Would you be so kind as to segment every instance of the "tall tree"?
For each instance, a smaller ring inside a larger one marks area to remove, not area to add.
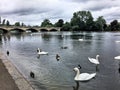
[[[58,22],[55,23],[55,26],[57,27],[61,27],[65,24],[64,23],[63,19],[59,19]]]
[[[67,22],[62,26],[61,30],[64,31],[70,31],[71,27],[70,23],[68,22]]]
[[[113,20],[110,24],[110,27],[112,31],[117,30],[119,30],[120,28],[120,26],[117,20]]]
[[[2,25],[6,25],[5,24],[6,19],[3,19],[2,24]]]
[[[48,27],[52,26],[52,24],[49,19],[44,19],[42,23],[41,22],[41,27]]]
[[[26,25],[23,23],[21,23],[22,28],[24,26]]]
[[[9,27],[10,23],[7,19],[6,24],[7,27],[8,25]]]
[[[106,20],[102,17],[104,16],[99,16],[96,21],[95,23],[96,29],[101,31],[106,30],[104,28],[106,24]]]
[[[74,13],[72,18],[71,21],[71,26],[77,26],[78,28],[78,25],[80,30],[85,30],[90,28],[89,25],[90,27],[93,23],[93,19],[92,15],[90,11],[79,11]]]
[[[1,16],[0,18],[0,25],[1,23]]]
[[[16,22],[15,25],[16,26],[20,26],[20,22]]]

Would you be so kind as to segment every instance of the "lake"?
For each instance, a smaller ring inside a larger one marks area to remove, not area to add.
[[[23,75],[36,89],[37,90],[75,90],[73,86],[76,87],[76,82],[75,84],[74,78],[76,74],[73,70],[73,68],[78,66],[78,64],[80,64],[82,68],[80,70],[81,73],[87,72],[88,73],[93,73],[95,72],[97,73],[96,77],[87,82],[79,82],[79,88],[77,90],[120,90],[120,74],[118,71],[119,65],[119,61],[114,59],[114,57],[120,55],[120,43],[115,41],[120,41],[120,32],[39,32],[37,33],[33,33],[9,34],[1,35],[2,40],[0,43],[0,48],[5,54],[8,49],[10,52],[10,56],[8,57],[17,68]],[[96,66],[93,63],[89,62],[88,57],[92,57],[95,58],[97,54],[101,56],[99,58],[100,64],[98,68],[99,70],[100,71],[96,72]],[[37,48],[39,48],[43,50],[44,51],[48,52],[48,55],[40,55],[40,58],[37,54]],[[35,77],[34,79],[29,76],[30,72],[31,71],[35,72]],[[56,54],[60,54],[60,59],[58,62],[56,59]],[[68,47],[64,49],[62,47]],[[83,39],[84,40],[79,40],[79,39]]]

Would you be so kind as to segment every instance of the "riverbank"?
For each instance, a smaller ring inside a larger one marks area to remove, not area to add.
[[[6,56],[2,53],[0,53],[0,90],[34,90],[32,86],[30,84],[23,76],[17,69],[7,58],[7,56]]]

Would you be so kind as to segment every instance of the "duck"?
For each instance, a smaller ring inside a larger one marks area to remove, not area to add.
[[[42,50],[38,48],[37,51],[38,55],[48,55],[48,52],[42,51]]]
[[[61,49],[67,49],[69,47],[65,46],[62,46]]]
[[[57,53],[56,55],[56,60],[59,61],[60,59],[60,57]]]
[[[74,78],[75,81],[88,81],[95,77],[96,75],[96,73],[90,73],[92,74],[88,73],[80,73],[80,69],[79,71],[78,67],[76,67],[73,69],[76,73],[76,76]]]
[[[30,73],[30,77],[34,78],[35,76],[34,72],[31,71]]]
[[[7,52],[7,56],[9,56],[9,51],[7,50],[6,54]]]

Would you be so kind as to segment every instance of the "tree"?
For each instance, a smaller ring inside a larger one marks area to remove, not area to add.
[[[106,20],[102,17],[104,16],[99,16],[95,22],[95,26],[97,30],[101,31],[105,30]]]
[[[57,27],[61,27],[65,24],[64,23],[63,19],[59,19],[58,22],[55,23],[55,26]]]
[[[0,25],[1,23],[1,16],[0,18]]]
[[[79,25],[79,29],[82,30],[86,30],[90,29],[90,26],[93,25],[93,19],[92,15],[90,11],[79,11],[74,13],[72,18],[71,21],[71,26],[77,26],[78,27]]]
[[[10,23],[7,19],[6,24],[8,27],[10,24]]]
[[[15,25],[16,26],[20,26],[20,22],[16,22]]]
[[[6,19],[3,19],[2,25],[6,25],[5,24]]]
[[[41,27],[51,27],[52,25],[52,24],[49,19],[44,19],[42,23],[41,22]]]
[[[70,23],[68,22],[67,22],[62,26],[61,31],[70,31],[71,27]]]
[[[110,24],[110,27],[112,31],[120,29],[120,26],[117,20],[113,20]]]
[[[24,26],[26,25],[23,23],[21,23],[22,28]]]

